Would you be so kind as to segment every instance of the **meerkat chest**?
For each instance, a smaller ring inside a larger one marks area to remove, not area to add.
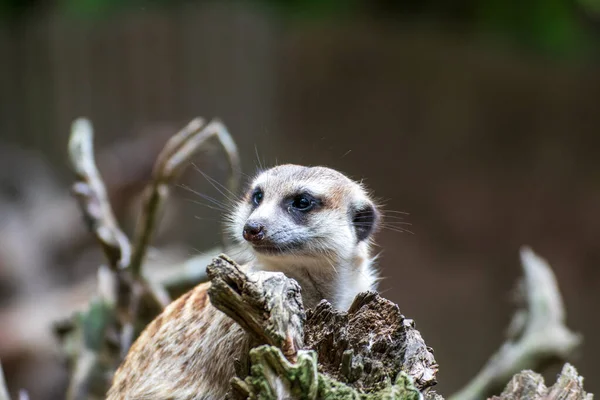
[[[368,262],[362,262],[357,265],[348,263],[344,264],[335,264],[327,262],[321,264],[291,263],[272,263],[256,264],[251,268],[275,272],[281,272],[298,282],[302,289],[302,297],[305,308],[313,308],[323,299],[328,300],[336,309],[347,310],[358,293],[376,289],[376,276]]]

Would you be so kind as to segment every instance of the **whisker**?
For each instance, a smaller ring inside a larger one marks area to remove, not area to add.
[[[231,212],[235,211],[234,210],[233,206],[228,205],[213,198],[212,197],[192,189],[188,186],[183,184],[179,184],[178,186],[204,199],[218,206],[223,207],[224,210]]]
[[[255,150],[255,154],[257,159],[258,165],[260,169],[261,172],[264,171],[264,168],[260,158],[256,144],[254,146]]]
[[[384,227],[381,229],[383,229],[399,233],[408,233],[414,235],[414,232],[411,231],[407,229],[398,228],[388,227]]]
[[[387,215],[383,214],[382,217],[383,220],[389,219],[400,220],[404,220],[405,218],[404,216],[394,215]]]
[[[206,207],[212,210],[223,212],[228,212],[228,210],[208,204],[201,202],[197,200],[193,199],[184,198],[183,200],[186,201]]]
[[[240,256],[248,252],[244,249],[227,249],[227,255],[235,259]]]
[[[403,227],[387,224],[382,224],[378,226],[382,229],[402,233],[407,233],[414,234],[413,232]],[[356,223],[353,225],[358,226],[371,226],[371,224],[365,223]],[[404,224],[407,225],[412,225],[410,224]]]
[[[196,164],[192,164],[195,170],[201,174],[219,193],[229,200],[234,202],[240,198],[226,187],[220,183],[215,179],[211,177],[196,166]],[[223,190],[230,194],[233,198],[227,195]]]
[[[198,216],[194,216],[194,219],[204,221],[219,222],[219,223],[223,221],[217,219],[211,218],[206,218]]]
[[[188,252],[188,256],[192,257],[200,255],[201,256],[208,256],[209,254],[208,252],[202,251],[195,247],[191,246],[190,247],[192,251],[193,249],[194,253]]]
[[[393,213],[397,214],[410,215],[410,213],[409,212],[393,210],[381,210],[381,212],[385,215],[387,213]]]
[[[407,222],[395,221],[391,221],[385,222],[385,221],[381,223],[380,222],[379,226],[383,226],[402,227],[411,226],[414,224]]]

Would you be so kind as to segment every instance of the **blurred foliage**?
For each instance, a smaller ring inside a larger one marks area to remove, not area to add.
[[[578,52],[591,45],[593,38],[586,35],[586,23],[577,12],[577,5],[573,2],[562,0],[537,0],[524,2],[517,0],[489,0],[480,4],[478,18],[482,30],[506,34],[508,39],[528,46],[553,53],[557,52],[570,54]]]
[[[600,17],[600,0],[579,0],[578,3],[585,9],[589,12],[595,14],[597,18],[599,15]]]
[[[267,7],[284,16],[298,19],[336,18],[362,14],[384,16],[388,19],[396,19],[402,23],[408,21],[423,21],[471,34],[480,34],[534,51],[563,56],[586,54],[599,55],[600,43],[600,0],[456,0],[452,1],[442,0],[257,0],[241,2],[237,3],[250,4]],[[0,0],[0,14],[12,18],[23,16],[42,8],[55,7],[65,12],[95,17],[126,9],[141,13],[149,7],[174,7],[183,3],[206,3],[211,0],[56,0],[52,3],[44,0]],[[235,0],[220,0],[226,2]]]

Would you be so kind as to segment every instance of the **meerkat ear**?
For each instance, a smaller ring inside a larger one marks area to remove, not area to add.
[[[358,241],[362,241],[368,238],[376,228],[380,217],[379,213],[371,203],[365,203],[357,206],[353,211],[352,222],[354,226]]]

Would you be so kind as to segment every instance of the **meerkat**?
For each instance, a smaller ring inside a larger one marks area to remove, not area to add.
[[[253,258],[243,267],[248,271],[280,271],[300,284],[305,307],[312,308],[325,298],[337,309],[347,310],[358,293],[376,289],[377,276],[371,255],[372,239],[380,218],[378,208],[363,186],[335,170],[324,167],[307,167],[287,164],[275,167],[258,174],[228,220],[228,231]],[[204,400],[223,399],[228,389],[230,380],[235,374],[233,360],[249,349],[249,338],[241,328],[227,316],[210,305],[207,293],[209,283],[204,283],[196,287],[169,305],[142,333],[133,345],[114,377],[107,399],[145,399]]]

